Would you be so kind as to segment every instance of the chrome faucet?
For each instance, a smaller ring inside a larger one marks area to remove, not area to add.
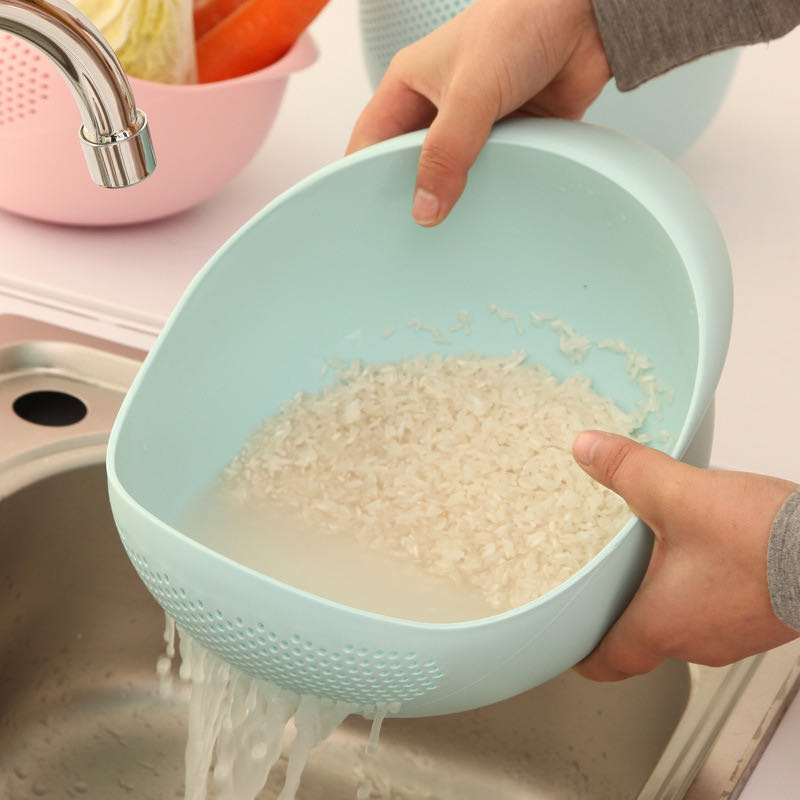
[[[155,169],[156,163],[146,116],[136,108],[132,91],[124,71],[111,47],[93,24],[73,6],[64,0],[0,0],[0,29],[20,37],[39,49],[55,63],[64,75],[80,109],[83,122],[79,136],[92,179],[100,186],[111,188],[128,187],[144,179]]]

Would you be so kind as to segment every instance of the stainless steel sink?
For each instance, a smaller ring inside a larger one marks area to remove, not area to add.
[[[0,316],[0,755],[0,799],[165,800],[182,796],[187,691],[160,698],[155,664],[163,649],[164,616],[127,562],[108,507],[103,460],[106,437],[120,401],[138,366],[139,354],[21,319]],[[353,717],[314,754],[305,773],[300,797],[309,800],[352,800],[365,780],[373,789],[372,800],[568,800],[639,800],[735,798],[797,688],[800,646],[795,643],[721,670],[670,662],[647,676],[612,685],[595,685],[569,673],[514,699],[473,712],[437,718],[386,721],[377,757],[364,755],[370,725]]]

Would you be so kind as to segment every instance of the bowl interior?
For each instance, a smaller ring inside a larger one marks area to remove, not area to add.
[[[299,390],[316,392],[333,379],[323,371],[327,358],[396,360],[407,354],[475,352],[502,356],[519,347],[562,379],[578,369],[592,377],[595,388],[628,410],[645,396],[630,380],[624,355],[594,346],[581,364],[572,364],[559,349],[559,335],[546,325],[535,327],[529,313],[554,314],[590,340],[619,339],[651,360],[654,374],[674,392],[674,401],[664,406],[663,419],[650,419],[644,431],[657,438],[661,430],[677,437],[683,427],[695,388],[699,354],[698,317],[692,281],[668,232],[637,198],[610,179],[572,159],[535,147],[500,141],[490,142],[470,175],[468,188],[450,218],[436,229],[421,229],[411,219],[409,210],[419,145],[413,141],[343,161],[311,178],[271,204],[211,261],[184,297],[136,381],[120,418],[113,466],[124,489],[149,512],[170,523],[235,454],[248,432]],[[471,316],[471,333],[450,330],[463,309]],[[439,329],[448,343],[436,342],[434,332],[408,324],[415,319]],[[490,305],[517,315],[521,328],[491,312]]]

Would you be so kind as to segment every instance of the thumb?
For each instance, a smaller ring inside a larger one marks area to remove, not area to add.
[[[622,497],[628,504],[636,515],[653,528],[660,527],[665,513],[669,513],[691,487],[695,468],[674,459],[660,451],[645,446],[625,437],[599,431],[584,431],[577,436],[573,445],[573,456],[580,467],[590,476]]]
[[[412,214],[416,222],[425,227],[439,224],[450,212],[465,188],[468,172],[488,138],[496,116],[470,92],[462,92],[457,85],[449,89],[446,101],[441,106],[426,135],[419,159]]]

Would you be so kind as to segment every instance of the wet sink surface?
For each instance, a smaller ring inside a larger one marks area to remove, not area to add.
[[[123,554],[105,498],[105,471],[100,464],[52,475],[0,502],[0,582],[0,638],[4,654],[0,677],[0,774],[7,776],[4,790],[9,800],[49,795],[100,798],[159,798],[180,795],[186,711],[180,690],[172,700],[160,700],[154,664],[162,651],[163,614],[143,587]],[[362,752],[369,726],[355,719],[318,754],[304,781],[307,797],[353,799],[361,770],[369,767],[377,785],[388,782],[396,793],[386,796],[459,798],[600,797],[633,798],[647,779],[676,725],[689,696],[690,680],[687,666],[675,662],[649,676],[621,685],[595,686],[569,673],[519,698],[475,712],[431,719],[387,721],[383,730],[380,763],[365,766]]]
[[[29,800],[35,797],[158,800],[182,796],[188,688],[178,684],[170,698],[161,698],[154,665],[163,651],[164,616],[127,561],[109,511],[103,462],[104,439],[136,362],[81,346],[0,342],[0,429],[15,434],[0,455],[0,799]],[[798,649],[783,648],[770,655],[716,671],[671,661],[647,676],[617,684],[595,685],[569,673],[510,701],[468,713],[417,720],[386,720],[377,758],[364,755],[370,723],[353,717],[311,757],[299,797],[308,800],[352,800],[365,779],[373,790],[371,798],[390,800],[539,800],[650,800],[685,797],[700,800],[735,796],[796,686]],[[14,397],[42,386],[78,396],[88,409],[85,419],[56,428],[20,419],[10,409]],[[281,786],[279,769],[270,785]],[[268,785],[264,799],[277,795]]]

